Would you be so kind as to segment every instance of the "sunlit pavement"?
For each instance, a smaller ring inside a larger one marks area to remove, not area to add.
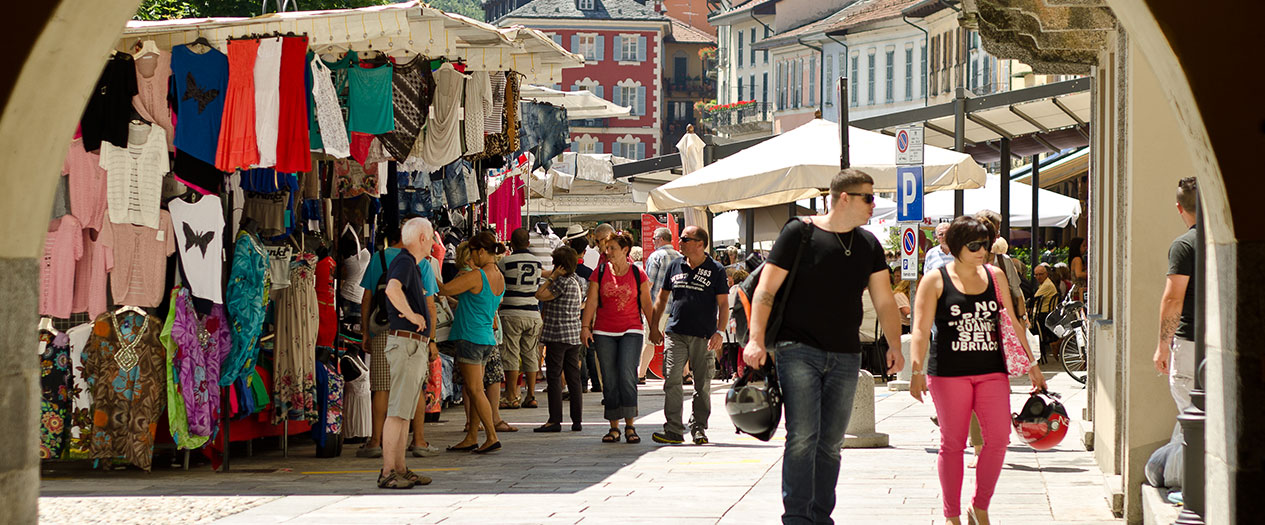
[[[215,473],[206,465],[189,470],[157,469],[149,474],[133,470],[102,472],[71,466],[45,471],[41,487],[41,521],[47,523],[498,523],[776,523],[781,513],[780,488],[783,432],[767,443],[734,432],[722,407],[727,383],[715,381],[709,445],[658,445],[649,438],[663,423],[661,382],[652,381],[640,388],[639,444],[600,442],[608,424],[601,420],[600,394],[587,394],[584,431],[547,434],[530,432],[547,418],[543,392],[537,395],[542,408],[501,411],[504,418],[521,430],[500,435],[505,449],[485,456],[447,452],[435,458],[409,458],[410,468],[434,479],[433,484],[405,491],[377,489],[374,480],[381,460],[355,458],[355,445],[347,445],[341,458],[317,459],[311,441],[295,437],[285,458],[273,438],[257,444],[254,456],[234,458],[231,473]],[[888,449],[845,449],[834,518],[839,523],[926,524],[943,522],[935,462],[939,433],[930,420],[934,408],[880,385],[875,389],[877,430],[891,435]],[[1012,441],[991,508],[993,523],[1118,523],[1109,510],[1103,476],[1075,429],[1056,451],[1036,452]],[[440,448],[460,441],[465,416],[457,406],[444,412],[444,421],[426,425],[429,441]],[[1060,393],[1075,422],[1087,402],[1084,388],[1063,374],[1048,373],[1051,389]],[[1027,387],[1015,385],[1011,405],[1016,409],[1026,397]],[[968,505],[973,481],[964,483],[964,505]]]

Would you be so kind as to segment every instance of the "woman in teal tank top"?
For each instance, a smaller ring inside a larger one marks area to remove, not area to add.
[[[487,439],[480,447],[478,443],[478,425],[472,422],[467,428],[467,435],[460,443],[448,448],[454,451],[470,450],[476,453],[485,453],[501,448],[490,404],[483,387],[484,364],[497,350],[492,328],[493,320],[505,291],[505,280],[495,263],[495,256],[505,253],[505,248],[488,232],[481,232],[466,242],[470,250],[469,265],[478,270],[462,274],[440,287],[440,295],[457,297],[458,301],[449,338],[456,343],[457,355],[456,360],[463,377],[464,391],[487,435]]]

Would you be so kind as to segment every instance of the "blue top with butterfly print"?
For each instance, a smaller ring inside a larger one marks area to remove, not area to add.
[[[224,54],[213,48],[203,54],[194,53],[185,44],[172,48],[172,82],[175,90],[177,119],[174,142],[176,148],[208,164],[215,164],[218,140],[228,80],[228,61]]]

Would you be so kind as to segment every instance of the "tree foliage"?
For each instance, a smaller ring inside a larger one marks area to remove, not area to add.
[[[207,17],[257,17],[265,12],[275,12],[278,8],[278,0],[143,0],[134,18],[138,20],[162,20],[178,18]],[[304,11],[355,8],[393,3],[392,0],[292,0],[286,10],[299,10]]]

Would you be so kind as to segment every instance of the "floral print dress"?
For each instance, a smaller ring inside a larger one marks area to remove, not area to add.
[[[121,456],[134,465],[146,471],[151,469],[154,443],[158,419],[164,415],[166,394],[165,379],[165,351],[159,340],[162,324],[156,317],[130,312],[110,312],[99,317],[94,324],[93,333],[85,347],[83,358],[86,378],[93,394],[91,458],[112,458]]]
[[[316,256],[304,253],[290,264],[290,286],[280,291],[275,304],[276,330],[276,343],[273,375],[274,401],[276,408],[273,420],[278,423],[287,418],[315,423],[318,418],[316,401],[316,345],[320,321],[315,281]]]
[[[71,378],[69,337],[63,333],[56,335],[41,332],[40,337],[43,351],[40,355],[41,379],[40,460],[61,458],[66,448],[69,431],[68,421],[71,411]]]

